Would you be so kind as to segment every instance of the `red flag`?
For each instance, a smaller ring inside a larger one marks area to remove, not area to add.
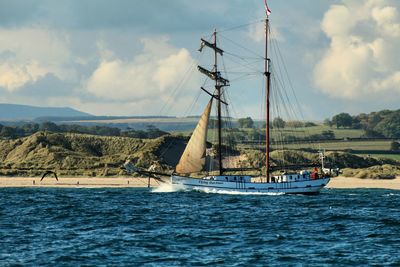
[[[269,8],[267,2],[267,0],[264,0],[265,4],[265,10],[268,17],[271,13],[271,10]]]

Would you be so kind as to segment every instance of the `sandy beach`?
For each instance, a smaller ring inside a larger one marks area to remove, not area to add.
[[[138,188],[157,187],[163,183],[154,179],[150,179],[150,185],[148,178],[118,177],[85,177],[73,178],[59,177],[58,181],[53,177],[46,177],[41,181],[41,177],[0,177],[0,187],[53,187],[76,188],[91,188],[134,187]],[[400,177],[390,180],[382,180],[364,179],[345,177],[336,177],[331,179],[330,183],[328,184],[327,188],[347,189],[358,188],[376,188],[400,190]]]
[[[328,185],[327,184],[327,188],[347,189],[358,188],[374,188],[387,189],[400,190],[400,176],[395,179],[382,180],[370,179],[364,179],[348,177],[343,177],[339,176],[339,177],[332,178]]]
[[[127,178],[121,177],[117,178],[113,177],[84,177],[74,178],[58,177],[58,181],[53,177],[46,177],[41,181],[41,177],[0,177],[0,187],[46,187],[81,188],[92,188],[135,187],[140,188],[153,187],[157,187],[162,183],[154,179],[150,179],[150,185],[148,178],[133,178],[131,177]]]

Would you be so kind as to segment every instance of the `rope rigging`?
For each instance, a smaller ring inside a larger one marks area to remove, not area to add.
[[[217,51],[220,55],[222,68],[217,70],[231,82],[235,82],[230,90],[226,90],[223,86],[221,92],[221,100],[229,104],[229,108],[233,111],[234,116],[237,118],[243,117],[244,112],[237,112],[233,99],[230,94],[230,91],[235,91],[235,95],[242,94],[246,98],[249,88],[245,85],[240,86],[240,82],[251,80],[260,80],[261,88],[259,99],[265,99],[265,77],[263,69],[263,64],[266,58],[258,54],[248,47],[242,45],[228,37],[227,34],[232,31],[260,23],[265,23],[265,20],[259,20],[222,30],[217,33],[219,38],[214,47],[212,47],[214,34],[203,40],[209,43],[206,45],[216,50],[224,46],[224,50]],[[289,121],[304,121],[304,116],[301,110],[301,106],[295,93],[294,86],[289,77],[288,70],[274,34],[269,27],[268,31],[272,38],[269,39],[269,45],[271,52],[271,69],[273,72],[271,75],[272,84],[271,93],[271,118],[283,118]],[[160,114],[168,114],[173,106],[173,100],[179,96],[186,85],[193,76],[194,70],[204,57],[204,53],[199,53],[190,66],[190,69],[184,74],[181,83],[180,81],[171,93],[171,97],[165,103],[161,109]],[[224,156],[227,156],[234,149],[228,149],[229,147],[236,148],[235,142],[241,141],[231,137],[235,136],[230,134],[235,127],[233,120],[227,105],[223,105],[223,113],[222,117],[224,122],[223,126],[227,131],[227,135],[223,136],[225,147]],[[271,138],[273,142],[275,150],[284,151],[289,145],[293,145],[293,140],[288,140],[288,132],[282,128],[276,127],[271,127]],[[188,116],[194,109],[203,91],[198,90],[186,110],[184,116]],[[202,89],[212,86],[212,77],[204,78]],[[298,143],[307,136],[307,128],[302,131],[296,131],[296,136],[303,134],[303,138],[294,139]],[[265,103],[261,100],[260,105],[262,111],[259,116],[260,119],[265,119]],[[285,153],[281,152],[278,162],[283,165],[285,164]],[[210,72],[216,72],[215,66],[211,64],[201,64],[211,70]],[[256,140],[259,147],[262,143],[262,129]],[[215,137],[218,135],[210,133],[209,137]],[[216,94],[215,89],[207,91]],[[295,100],[293,104],[290,100],[291,97]],[[245,55],[241,55],[243,51]],[[235,84],[239,81],[239,85]],[[211,141],[215,143],[215,139]]]

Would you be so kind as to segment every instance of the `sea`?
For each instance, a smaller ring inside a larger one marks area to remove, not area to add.
[[[171,192],[161,189],[156,190],[127,188],[117,189],[6,188],[1,188],[0,193],[0,266],[400,266],[400,191],[373,189],[324,189],[319,195],[309,196],[300,195],[220,194],[201,192]]]

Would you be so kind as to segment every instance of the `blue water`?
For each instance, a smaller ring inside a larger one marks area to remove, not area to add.
[[[0,189],[0,266],[21,265],[75,266],[79,265],[150,266],[294,266],[347,266],[385,265],[400,266],[400,191],[380,190],[325,190],[318,196],[292,196],[226,195],[193,192],[155,193],[142,189],[26,189]]]

